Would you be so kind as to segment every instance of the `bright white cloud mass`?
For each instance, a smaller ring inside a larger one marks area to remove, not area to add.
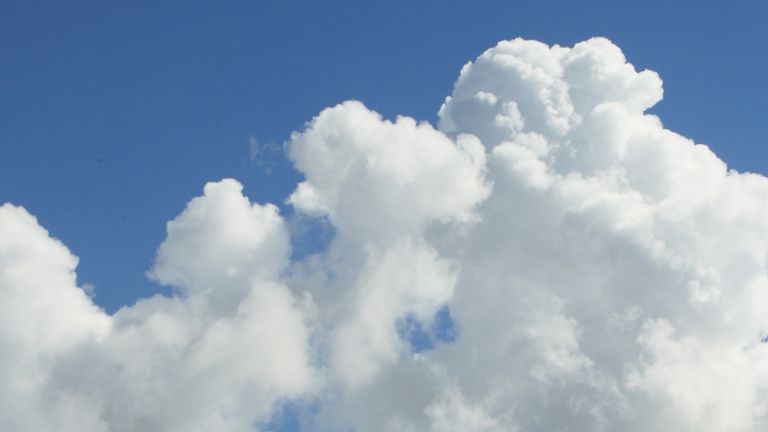
[[[568,48],[519,39],[501,42],[464,67],[440,110],[438,127],[403,116],[389,121],[354,100],[324,110],[286,143],[291,161],[305,177],[286,201],[305,218],[325,218],[334,228],[334,238],[324,251],[291,261],[290,226],[274,205],[250,203],[235,179],[212,182],[169,225],[149,277],[175,288],[173,297],[157,295],[108,315],[97,307],[76,281],[77,258],[22,208],[9,204],[0,207],[0,415],[4,429],[16,431],[269,431],[271,417],[288,405],[308,431],[756,431],[768,428],[768,293],[768,178],[732,171],[707,148],[664,128],[660,119],[644,112],[662,98],[662,80],[652,71],[637,72],[613,43],[597,37]],[[414,332],[430,343],[414,343]]]

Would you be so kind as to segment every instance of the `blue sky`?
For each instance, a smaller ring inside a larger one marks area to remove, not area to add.
[[[711,147],[733,168],[768,173],[768,123],[764,119],[764,97],[767,93],[768,7],[764,2],[624,2],[602,1],[572,2],[537,1],[301,2],[105,2],[7,1],[0,3],[0,147],[0,200],[23,205],[80,257],[79,280],[97,285],[97,302],[111,310],[158,289],[144,275],[164,234],[164,226],[207,181],[228,177],[240,179],[251,199],[281,204],[299,177],[276,153],[271,155],[269,172],[249,159],[249,138],[279,144],[323,108],[347,99],[357,99],[389,118],[401,113],[434,123],[439,105],[450,91],[461,65],[498,41],[520,36],[566,45],[600,34],[620,45],[633,65],[658,71],[664,81],[665,98],[655,109],[668,127]]]

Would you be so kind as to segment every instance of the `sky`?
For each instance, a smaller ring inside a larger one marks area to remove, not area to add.
[[[389,119],[400,114],[433,122],[462,65],[499,41],[518,36],[566,46],[593,36],[606,36],[620,46],[634,65],[658,71],[664,81],[665,99],[654,108],[668,127],[712,147],[733,169],[768,173],[768,154],[763,137],[768,134],[760,95],[766,95],[768,63],[760,53],[766,52],[768,8],[760,2],[580,2],[500,1],[478,2],[228,2],[227,6],[205,2],[133,2],[129,3],[10,1],[0,4],[2,69],[0,73],[0,141],[4,156],[0,160],[0,200],[24,206],[80,256],[79,279],[96,286],[97,302],[112,311],[160,289],[145,277],[168,220],[208,181],[232,176],[242,181],[253,200],[281,205],[300,177],[278,152],[268,152],[265,163],[251,161],[249,139],[278,147],[322,108],[350,99],[360,100]]]
[[[459,1],[387,2],[102,2],[6,1],[0,5],[0,205],[0,254],[6,299],[0,309],[0,366],[39,387],[0,387],[1,414],[20,430],[191,430],[463,430],[756,430],[766,425],[768,357],[760,341],[768,332],[764,315],[768,234],[768,152],[764,114],[768,7],[762,2]],[[713,390],[727,385],[733,401]]]

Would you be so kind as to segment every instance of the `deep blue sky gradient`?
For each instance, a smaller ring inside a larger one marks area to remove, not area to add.
[[[165,225],[209,181],[231,176],[241,181],[251,199],[281,205],[300,177],[276,151],[260,162],[250,160],[249,137],[278,146],[323,108],[354,97],[389,118],[401,113],[433,122],[462,65],[499,41],[520,36],[568,46],[592,36],[607,36],[620,46],[634,65],[659,71],[665,84],[665,98],[654,110],[671,129],[711,146],[733,169],[768,173],[766,98],[768,94],[768,3],[761,1],[704,2],[700,1],[413,1],[231,1],[227,2],[137,1],[45,1],[7,0],[0,2],[0,201],[23,205],[80,258],[79,281],[96,284],[96,301],[110,311],[160,289],[144,276],[164,235]]]

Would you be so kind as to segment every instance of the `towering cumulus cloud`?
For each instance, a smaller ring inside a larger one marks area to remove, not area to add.
[[[108,316],[76,285],[76,258],[20,206],[0,206],[0,419],[13,431],[232,431],[277,430],[275,418],[287,405],[305,430],[322,431],[705,431],[751,432],[768,429],[768,215],[768,178],[732,171],[707,148],[664,128],[656,116],[644,113],[662,98],[662,82],[654,71],[637,71],[614,44],[598,37],[569,48],[516,39],[499,43],[465,66],[440,111],[437,127],[402,116],[389,121],[354,100],[325,110],[292,136],[287,146],[290,159],[305,178],[286,200],[303,217],[326,219],[334,228],[334,237],[321,252],[291,261],[290,228],[274,205],[252,204],[234,179],[211,183],[168,226],[168,238],[160,245],[150,277],[175,289],[172,297],[156,295]]]

